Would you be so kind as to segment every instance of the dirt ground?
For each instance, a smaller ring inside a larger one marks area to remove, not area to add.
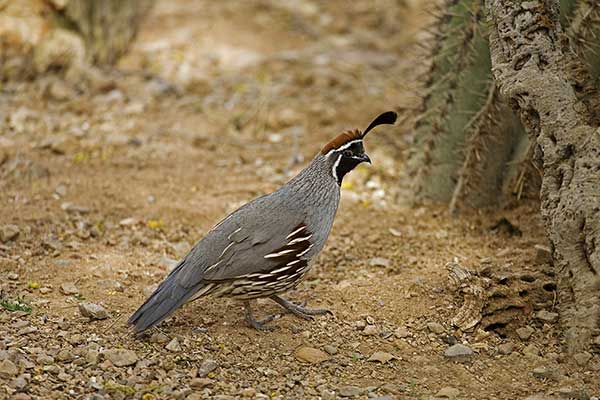
[[[244,323],[242,305],[234,300],[206,298],[187,305],[142,341],[133,337],[125,322],[174,263],[224,215],[256,196],[274,190],[307,164],[325,142],[346,128],[363,128],[376,114],[389,109],[413,109],[418,105],[416,81],[425,64],[416,51],[428,18],[416,1],[202,1],[160,1],[145,23],[133,48],[116,69],[104,71],[98,82],[84,87],[71,80],[47,75],[32,82],[6,82],[0,89],[0,340],[0,398],[152,399],[255,398],[507,399],[586,398],[600,395],[600,356],[588,353],[564,355],[557,323],[553,273],[545,258],[545,241],[534,203],[516,203],[499,210],[449,217],[445,206],[412,204],[406,161],[412,136],[409,120],[377,131],[365,143],[374,164],[351,172],[343,187],[341,204],[329,242],[306,280],[287,297],[334,311],[309,323],[286,314],[272,324],[281,328],[274,332],[255,332]],[[473,300],[473,287],[480,287],[473,311],[477,324],[473,329],[459,329],[452,319]],[[82,315],[77,304],[90,301],[107,309],[107,319],[92,320]],[[474,275],[458,289],[449,277],[448,262],[469,269]],[[254,306],[260,316],[280,311],[272,301],[260,301]]]

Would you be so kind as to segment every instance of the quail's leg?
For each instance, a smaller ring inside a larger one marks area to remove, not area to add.
[[[295,315],[304,319],[309,320],[314,320],[313,314],[314,315],[330,314],[333,315],[331,311],[327,309],[309,309],[293,303],[283,298],[276,295],[269,297],[276,302],[281,306]]]
[[[245,311],[245,318],[248,324],[255,329],[261,331],[272,331],[277,329],[277,327],[269,326],[265,326],[265,324],[279,318],[279,314],[274,314],[267,317],[261,320],[256,320],[253,316],[249,301],[244,301]]]

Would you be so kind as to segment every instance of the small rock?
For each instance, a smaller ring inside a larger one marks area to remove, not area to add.
[[[338,353],[338,348],[334,346],[330,345],[325,345],[323,348],[325,351],[326,352],[331,355],[334,355]]]
[[[152,343],[158,343],[160,344],[169,342],[169,340],[168,336],[161,332],[155,332],[157,333],[153,333],[149,340]]]
[[[582,367],[586,365],[591,360],[592,356],[588,351],[584,352],[578,353],[573,356],[577,364]]]
[[[508,355],[512,353],[514,348],[514,347],[513,343],[509,342],[505,342],[507,343],[503,343],[498,346],[498,352],[503,355]]]
[[[6,359],[0,362],[0,377],[7,378],[17,375],[19,371],[17,366],[11,361],[7,359]]]
[[[67,202],[61,204],[61,209],[67,212],[67,213],[82,214],[86,214],[90,212],[90,210],[88,207],[82,206]]]
[[[458,397],[460,393],[461,392],[457,389],[449,386],[441,389],[436,393],[435,397],[440,398],[445,398],[454,399]]]
[[[122,283],[118,281],[114,280],[106,279],[108,280],[101,280],[97,282],[97,286],[102,289],[106,290],[122,292],[124,291],[124,287]]]
[[[536,264],[548,264],[552,263],[552,256],[550,248],[546,246],[540,245],[534,245],[534,248],[536,252],[535,260]]]
[[[208,386],[213,385],[214,381],[208,378],[193,378],[190,382],[190,387],[191,387],[195,389],[201,389]]]
[[[55,100],[60,101],[68,100],[69,98],[73,97],[73,90],[65,83],[61,80],[54,80],[47,89],[47,93],[49,97]]]
[[[296,359],[305,362],[313,364],[317,364],[330,359],[329,355],[321,350],[312,347],[302,346],[296,350],[295,355]]]
[[[516,329],[516,332],[520,339],[523,340],[527,340],[530,338],[534,331],[534,329],[529,326],[524,326],[526,327],[523,327]]]
[[[523,349],[522,351],[524,355],[532,357],[538,357],[540,355],[540,351],[534,344],[530,344],[524,348]]]
[[[43,295],[47,294],[52,292],[52,288],[48,287],[43,287],[39,289],[39,292]]]
[[[79,290],[78,289],[74,284],[69,282],[64,282],[66,283],[62,283],[60,287],[60,291],[65,295],[74,295],[79,294]]]
[[[545,322],[547,322],[552,323],[557,321],[559,316],[559,314],[558,313],[550,312],[545,310],[541,310],[536,313],[536,318]]]
[[[177,338],[173,338],[164,348],[172,352],[180,352],[182,349],[178,339]]]
[[[440,324],[436,322],[430,322],[426,324],[429,331],[436,334],[440,334],[444,332],[445,331],[444,327]]]
[[[12,398],[12,400],[31,400],[32,398],[28,394],[20,392],[21,393],[16,393]]]
[[[386,352],[375,352],[369,357],[368,361],[375,362],[379,362],[383,364],[384,364],[396,358],[394,355]]]
[[[201,378],[203,378],[207,376],[210,372],[212,372],[218,368],[218,363],[213,360],[208,359],[204,361],[198,369],[197,376]]]
[[[63,197],[67,195],[67,187],[66,185],[61,183],[55,189],[55,194],[60,197]]]
[[[458,362],[465,362],[470,361],[473,354],[473,350],[466,346],[462,344],[455,344],[444,351],[444,356],[449,359]]]
[[[380,257],[374,257],[369,260],[369,264],[370,266],[381,267],[389,268],[391,266],[391,262],[389,259]]]
[[[373,336],[378,334],[378,328],[374,325],[367,325],[362,332],[365,335],[369,336]]]
[[[73,377],[70,375],[64,372],[60,372],[57,374],[57,378],[62,381],[65,382],[66,382],[70,381]]]
[[[44,354],[40,354],[37,358],[36,360],[38,364],[47,365],[54,363],[54,358],[48,355]]]
[[[256,396],[256,389],[252,388],[244,388],[241,393],[242,397],[248,398],[252,398]]]
[[[146,298],[153,294],[154,292],[158,287],[157,283],[143,288],[142,291],[142,293]]]
[[[129,366],[135,364],[138,360],[137,354],[133,350],[123,349],[110,349],[102,352],[105,358],[109,360],[113,365],[120,367]]]
[[[18,390],[22,390],[26,387],[28,383],[26,378],[22,375],[20,375],[12,380],[9,385],[10,387]]]
[[[539,379],[548,379],[552,380],[557,381],[560,379],[560,375],[559,371],[553,368],[544,367],[542,366],[543,367],[538,367],[533,370],[533,376]]]
[[[401,338],[406,338],[410,336],[410,333],[407,327],[400,327],[396,329],[394,333],[396,337]]]
[[[73,353],[70,349],[61,349],[56,355],[56,359],[63,362],[69,362],[73,361],[75,357]]]
[[[11,224],[7,224],[0,227],[0,242],[5,243],[6,243],[13,240],[17,238],[20,233],[19,227],[15,225]]]
[[[100,305],[94,303],[86,302],[81,302],[78,306],[81,314],[85,317],[96,320],[102,320],[108,318],[108,314],[105,308]]]
[[[340,387],[338,392],[341,397],[355,397],[360,396],[362,392],[363,392],[361,388],[354,386],[344,386]]]
[[[558,393],[561,398],[570,399],[586,400],[590,399],[590,396],[585,389],[582,389],[578,390],[571,387],[563,387],[558,389]]]

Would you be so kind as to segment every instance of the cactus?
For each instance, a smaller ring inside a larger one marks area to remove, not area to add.
[[[536,144],[530,142],[520,120],[497,94],[492,80],[487,27],[483,14],[483,0],[447,0],[440,10],[433,34],[434,43],[431,47],[431,66],[426,77],[421,113],[415,125],[415,144],[410,159],[410,168],[415,178],[417,196],[449,203],[452,213],[462,204],[474,207],[493,205],[500,199],[507,199],[510,194],[518,198],[539,195],[540,175],[533,162]],[[589,73],[582,74],[578,96],[590,110],[600,110],[600,4],[597,0],[560,0],[562,23],[576,51],[587,61]],[[600,112],[589,112],[596,118],[600,121]]]
[[[505,177],[512,171],[505,166],[523,153],[517,154],[518,143],[526,141],[526,136],[517,119],[497,95],[492,81],[489,48],[487,41],[487,27],[483,13],[483,3],[479,0],[448,1],[438,18],[435,35],[438,41],[432,49],[433,59],[426,83],[426,94],[423,99],[423,112],[416,124],[416,150],[411,157],[411,168],[416,176],[417,192],[419,196],[449,203],[453,211],[462,201],[474,206],[486,205],[494,202],[503,188]]]

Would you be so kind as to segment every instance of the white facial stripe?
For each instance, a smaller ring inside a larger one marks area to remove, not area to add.
[[[336,182],[338,182],[337,169],[342,157],[342,154],[339,154],[337,159],[333,165],[332,170],[332,174]]]
[[[354,144],[362,141],[362,139],[358,139],[349,142],[343,145],[338,148],[330,150],[326,155],[327,156],[331,155],[334,152],[344,150],[348,148]]]

